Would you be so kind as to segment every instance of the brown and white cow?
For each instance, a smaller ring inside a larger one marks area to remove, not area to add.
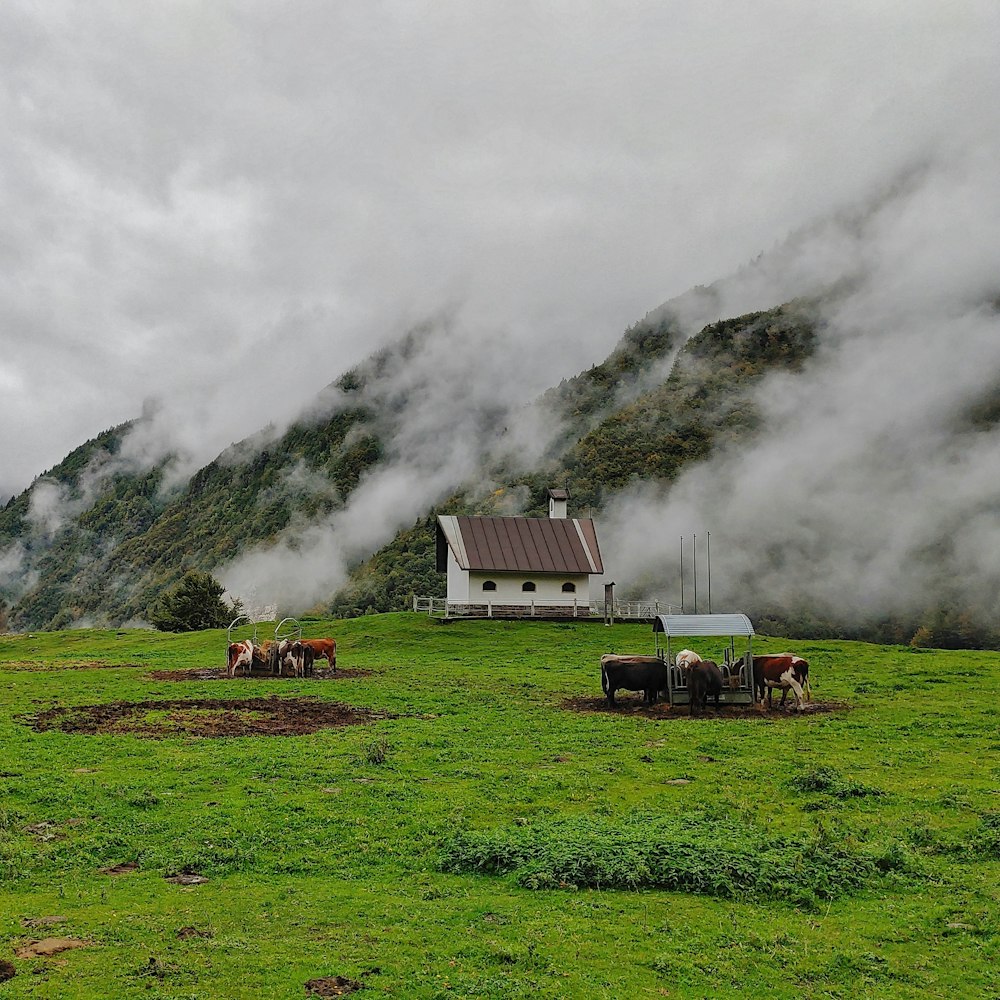
[[[336,670],[336,655],[337,645],[335,640],[331,638],[321,638],[319,639],[305,639],[301,640],[302,644],[311,648],[314,655],[314,659],[321,659],[325,658],[332,670]]]
[[[803,693],[807,700],[811,700],[811,688],[809,682],[809,663],[803,658],[790,653],[762,655],[753,657],[753,687],[754,699],[763,706],[765,687],[767,691],[767,706],[769,710],[772,706],[772,693],[774,688],[782,688],[782,698],[779,707],[783,707],[789,689],[794,693],[796,710],[801,711],[803,706]]]
[[[312,648],[303,641],[297,640],[291,644],[287,656],[291,660],[296,677],[303,677],[313,672],[314,653]]]
[[[269,662],[272,668],[272,672],[278,675],[284,675],[286,668],[294,672],[295,664],[292,653],[293,640],[285,639],[276,642],[271,648]]]
[[[248,639],[229,644],[227,654],[228,673],[230,677],[234,677],[237,667],[243,666],[245,675],[249,674],[252,668],[256,647],[251,639]]]

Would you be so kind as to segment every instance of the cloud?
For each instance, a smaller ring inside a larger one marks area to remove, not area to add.
[[[137,415],[148,397],[164,402],[145,445],[152,457],[176,449],[192,469],[268,423],[280,429],[340,373],[451,302],[457,304],[464,337],[532,357],[529,376],[541,388],[600,359],[626,325],[655,303],[726,274],[812,220],[872,193],[902,169],[969,142],[994,105],[997,14],[994,4],[915,4],[849,3],[821,9],[772,0],[741,11],[722,3],[544,6],[517,3],[304,5],[293,14],[273,3],[159,5],[154,11],[110,0],[78,5],[14,0],[0,10],[0,108],[7,128],[0,199],[6,225],[0,243],[0,421],[24,429],[0,470],[0,497],[20,490],[84,439]]]
[[[769,432],[756,445],[689,472],[664,501],[623,503],[607,515],[613,563],[639,575],[673,563],[675,535],[708,528],[717,542],[720,593],[741,601],[749,585],[869,608],[917,601],[932,565],[949,579],[991,580],[993,436],[955,430],[956,415],[994,384],[996,236],[1000,11],[990,2],[964,4],[852,2],[822,8],[772,0],[742,10],[725,3],[540,4],[307,4],[291,14],[276,3],[132,5],[12,2],[0,7],[0,106],[7,132],[0,181],[0,241],[0,422],[19,431],[0,464],[0,497],[21,490],[83,440],[146,411],[122,447],[121,460],[143,469],[174,455],[168,482],[178,482],[237,440],[279,434],[335,378],[408,330],[431,326],[418,355],[397,358],[372,403],[399,430],[397,450],[324,525],[295,525],[277,546],[222,569],[231,587],[268,586],[298,603],[335,588],[349,566],[477,469],[482,456],[504,446],[528,459],[551,431],[531,398],[605,356],[630,321],[699,284],[677,304],[691,333],[706,322],[842,285],[827,314],[820,354],[801,379],[769,381],[760,394]],[[48,484],[34,496],[34,523],[51,533],[75,500]],[[950,552],[930,559],[921,546],[952,524]]]
[[[847,619],[872,620],[888,614],[916,614],[933,603],[955,601],[995,615],[1000,574],[991,555],[1000,536],[1000,431],[969,419],[974,408],[1000,391],[1000,316],[997,311],[1000,198],[992,168],[1000,149],[995,119],[985,117],[976,143],[948,149],[868,213],[853,217],[850,239],[854,248],[840,274],[851,281],[823,307],[820,350],[801,375],[777,374],[764,381],[755,397],[765,425],[758,438],[688,470],[666,494],[648,489],[623,497],[609,509],[604,539],[611,571],[618,579],[645,580],[667,600],[678,597],[678,536],[712,532],[714,609],[806,605]],[[824,265],[818,274],[836,280],[839,272]],[[771,266],[765,257],[758,270],[765,276]]]
[[[509,353],[498,339],[465,336],[467,329],[451,311],[419,327],[401,347],[385,353],[369,367],[367,384],[350,405],[365,407],[376,416],[356,433],[377,433],[385,450],[381,465],[363,477],[345,505],[317,522],[293,522],[274,545],[264,546],[216,569],[231,595],[280,604],[283,609],[301,610],[331,596],[346,580],[350,569],[464,483],[475,488],[487,456],[516,449],[519,462],[541,451],[557,427],[544,424],[545,413],[529,405],[538,385],[530,371],[531,357]],[[328,496],[337,484],[299,462],[284,476],[282,491]]]

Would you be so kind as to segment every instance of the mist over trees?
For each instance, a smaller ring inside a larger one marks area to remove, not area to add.
[[[79,448],[0,511],[0,593],[8,628],[33,628],[146,621],[166,630],[225,626],[240,611],[241,579],[284,613],[318,612],[344,616],[409,609],[413,595],[443,596],[444,580],[434,566],[434,517],[440,513],[546,515],[546,490],[555,483],[569,488],[576,509],[597,515],[607,558],[618,559],[620,596],[670,598],[675,588],[673,558],[655,558],[660,539],[676,537],[669,524],[688,530],[728,496],[740,496],[744,473],[729,478],[723,464],[769,438],[768,385],[791,394],[819,355],[829,307],[817,299],[803,299],[713,322],[689,335],[678,313],[663,307],[629,329],[607,359],[548,391],[527,410],[483,410],[462,434],[477,444],[435,480],[413,489],[413,475],[437,462],[441,441],[430,434],[425,444],[413,437],[414,413],[421,414],[429,383],[417,367],[437,350],[434,329],[422,329],[338,379],[283,435],[262,431],[232,447],[186,480],[172,479],[169,458],[149,468],[126,459],[128,442],[143,420],[110,430]],[[756,585],[763,572],[793,572],[788,550],[773,550],[774,566],[726,564],[722,548],[717,596],[754,616],[760,631],[796,637],[827,636],[950,648],[1000,646],[987,605],[975,603],[941,571],[918,604],[850,609],[801,591]],[[962,425],[982,436],[999,425],[988,399],[972,409]],[[830,571],[820,548],[802,564],[818,581]],[[947,567],[948,545],[941,545],[925,566]],[[724,472],[710,487],[691,486],[716,466]],[[228,606],[222,596],[228,588],[238,601]]]

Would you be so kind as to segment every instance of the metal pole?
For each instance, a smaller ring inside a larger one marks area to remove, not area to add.
[[[680,553],[679,566],[680,588],[680,599],[681,613],[683,614],[685,610],[684,589],[684,566],[683,555],[684,551],[683,540],[683,536],[680,536]]]
[[[693,588],[694,594],[693,598],[694,608],[694,612],[696,615],[698,610],[697,601],[698,594],[697,591],[697,564],[696,541],[696,534],[692,536],[692,549],[693,571]]]
[[[707,542],[707,559],[708,565],[707,569],[708,573],[708,611],[710,615],[712,612],[711,587],[711,567],[710,544],[710,532],[706,532]]]

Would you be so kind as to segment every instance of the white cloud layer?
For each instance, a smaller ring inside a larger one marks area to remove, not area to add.
[[[601,358],[625,326],[657,302],[725,273],[840,205],[863,200],[906,169],[947,157],[958,163],[995,123],[997,9],[992,3],[847,3],[821,8],[793,3],[643,2],[631,5],[503,3],[221,3],[11,2],[0,6],[0,109],[6,133],[0,168],[0,421],[5,428],[0,497],[18,491],[87,437],[138,414],[147,398],[161,401],[156,431],[142,444],[150,458],[176,447],[196,466],[269,421],[280,427],[324,384],[414,323],[449,306],[464,337],[497,339],[506,347],[493,376],[521,398]],[[839,249],[817,244],[813,274]]]
[[[765,426],[758,440],[685,471],[666,497],[648,488],[620,498],[607,512],[605,537],[612,576],[643,583],[664,599],[680,602],[679,537],[686,536],[686,606],[693,609],[693,535],[701,538],[700,610],[707,610],[707,532],[712,532],[713,610],[803,604],[857,621],[913,612],[950,601],[994,615],[1000,611],[1000,570],[996,558],[1000,536],[1000,433],[970,419],[977,407],[1000,400],[1000,194],[995,168],[1000,147],[996,116],[983,114],[976,144],[950,150],[913,176],[866,217],[851,220],[840,236],[852,248],[842,269],[824,269],[828,278],[844,277],[847,291],[824,308],[820,350],[802,374],[770,376],[755,395]],[[722,298],[734,298],[784,282],[786,249],[721,289]],[[823,228],[797,242],[805,260],[834,242]]]

